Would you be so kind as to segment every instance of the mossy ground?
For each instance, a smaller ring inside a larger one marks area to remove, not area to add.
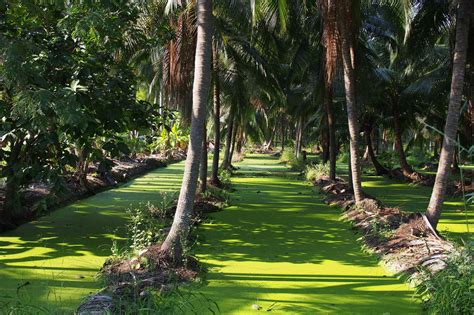
[[[325,205],[310,186],[299,180],[275,159],[265,156],[251,156],[238,165],[242,168],[232,180],[237,191],[232,194],[231,207],[212,215],[212,219],[198,230],[202,241],[196,247],[200,259],[210,268],[207,276],[208,286],[203,287],[201,292],[217,303],[224,314],[252,312],[251,306],[255,303],[263,307],[262,312],[276,301],[272,313],[334,313],[395,314],[420,313],[420,306],[411,299],[413,292],[399,280],[386,274],[375,258],[361,252],[355,236],[346,223],[339,221],[339,210]],[[84,295],[99,289],[100,284],[94,277],[110,252],[112,239],[123,237],[126,220],[126,209],[141,202],[157,201],[160,196],[157,191],[177,191],[181,182],[183,162],[150,173],[118,188],[75,203],[0,236],[0,314],[4,302],[13,303],[19,296],[22,303],[38,307],[46,306],[47,310],[71,313]],[[366,190],[388,204],[399,205],[409,210],[422,210],[429,197],[429,188],[416,187],[375,177],[366,177]],[[449,203],[441,224],[461,236],[465,231],[463,216],[457,212],[462,208],[457,200]]]

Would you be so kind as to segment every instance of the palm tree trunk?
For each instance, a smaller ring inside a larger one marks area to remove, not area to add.
[[[207,183],[208,161],[207,140],[207,130],[205,122],[203,126],[202,145],[202,154],[200,166],[200,178],[199,176],[200,183],[199,190],[202,194],[206,191],[207,187]]]
[[[374,150],[373,151],[372,139],[371,135],[372,129],[370,126],[366,126],[364,133],[365,139],[367,145],[368,155],[369,156],[376,171],[376,175],[381,175],[388,174],[388,170],[381,164],[380,163],[376,157]]]
[[[329,131],[327,127],[325,129],[324,127],[321,133],[321,140],[322,152],[322,163],[325,164],[329,161],[329,149],[330,145],[329,140]]]
[[[285,127],[283,117],[281,120],[281,152],[284,152],[285,146]]]
[[[296,136],[295,143],[295,154],[296,158],[299,158],[302,148],[302,142],[301,144],[302,138],[303,119],[304,118],[300,117],[297,124]]]
[[[325,106],[327,118],[328,127],[329,141],[329,151],[330,173],[330,179],[335,180],[336,178],[336,138],[334,122],[334,116],[332,102],[332,86],[327,86],[325,92]]]
[[[223,169],[229,169],[230,165],[230,160],[229,158],[231,149],[232,137],[234,120],[233,115],[234,111],[233,106],[230,110],[228,119],[227,124],[227,130],[226,141],[225,145],[223,161],[221,167]]]
[[[242,154],[243,147],[244,143],[244,139],[245,139],[243,130],[241,128],[240,131],[237,137],[236,148],[237,154],[240,155]]]
[[[238,131],[237,121],[238,120],[234,119],[233,126],[232,134],[231,145],[230,153],[228,159],[228,164],[231,168],[232,166],[232,159],[234,154],[236,143],[237,129]]]
[[[163,252],[168,254],[177,262],[181,262],[183,246],[187,240],[190,228],[190,217],[193,207],[196,190],[203,143],[202,132],[205,121],[207,103],[211,78],[212,31],[212,0],[197,0],[196,6],[197,22],[197,36],[194,73],[192,117],[190,137],[182,184],[177,206],[172,226],[161,248]]]
[[[348,119],[348,123],[350,138],[350,157],[352,181],[354,196],[356,204],[363,200],[363,195],[361,181],[361,173],[358,149],[358,145],[359,127],[356,103],[355,78],[354,71],[353,59],[350,52],[353,51],[351,42],[352,40],[347,29],[347,25],[343,25],[341,28],[341,36],[342,41],[341,50],[344,72],[344,82]],[[341,24],[346,24],[344,20]]]
[[[218,175],[219,162],[220,146],[220,85],[219,78],[218,57],[218,53],[215,40],[213,46],[213,64],[214,86],[214,151],[213,160],[211,181],[213,184],[219,186],[220,182]]]
[[[448,111],[444,131],[443,144],[434,186],[429,204],[426,213],[428,219],[435,229],[437,225],[441,214],[442,206],[448,182],[454,149],[460,113],[461,100],[463,91],[465,66],[468,46],[468,42],[470,5],[469,0],[460,0],[457,15],[456,36],[451,87]]]

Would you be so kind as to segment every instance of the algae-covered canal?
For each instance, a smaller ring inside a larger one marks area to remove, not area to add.
[[[159,191],[177,191],[180,186],[184,163],[176,163],[156,170],[112,190],[106,191],[53,212],[49,215],[24,225],[10,232],[0,235],[0,303],[10,303],[19,297],[22,304],[41,307],[47,312],[72,313],[84,296],[99,289],[100,283],[96,280],[95,276],[107,257],[111,254],[112,239],[123,236],[127,217],[126,209],[143,202],[156,202],[160,196]]]
[[[355,236],[347,224],[339,220],[339,210],[325,205],[309,185],[297,179],[273,158],[265,156],[250,156],[239,165],[240,169],[232,180],[236,192],[232,193],[231,206],[223,211],[212,215],[212,219],[200,228],[201,243],[196,246],[198,257],[209,268],[206,277],[207,285],[198,290],[217,303],[222,314],[245,314],[253,312],[252,304],[259,304],[264,312],[272,305],[272,313],[398,314],[421,313],[421,307],[412,299],[413,293],[402,281],[387,274],[374,257],[362,252]],[[182,174],[182,162],[152,172],[120,187],[72,204],[36,221],[24,225],[15,230],[0,236],[0,302],[4,303],[20,296],[21,302],[71,314],[83,296],[98,289],[100,284],[93,278],[109,254],[113,238],[123,236],[123,228],[126,223],[126,210],[132,204],[149,201],[156,202],[160,196],[158,191],[178,190]],[[394,187],[380,185],[381,178],[373,178],[369,184],[370,193],[397,197],[397,189],[409,189],[420,204],[425,190],[398,183],[391,183]],[[454,213],[440,227],[454,228],[456,233],[463,233],[463,217],[457,215],[456,203],[447,208]],[[403,199],[410,200],[410,194]]]

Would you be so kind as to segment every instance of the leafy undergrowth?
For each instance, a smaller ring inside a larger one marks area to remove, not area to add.
[[[473,256],[468,247],[463,248],[441,238],[432,227],[424,215],[403,213],[400,209],[385,207],[378,201],[369,196],[360,203],[354,206],[353,193],[349,185],[343,180],[332,181],[323,176],[313,182],[327,195],[326,200],[329,204],[333,204],[343,207],[345,211],[343,218],[353,224],[354,228],[362,232],[363,236],[364,246],[370,251],[380,255],[381,259],[391,272],[408,277],[408,281],[414,285],[425,303],[427,309],[433,314],[470,314],[474,309],[474,297],[470,290],[474,273]]]

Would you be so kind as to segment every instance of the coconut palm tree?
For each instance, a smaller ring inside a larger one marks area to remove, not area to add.
[[[318,5],[324,20],[322,24],[323,31],[322,42],[324,46],[325,53],[324,62],[325,73],[324,78],[324,103],[327,119],[327,123],[329,146],[330,178],[334,181],[336,178],[336,139],[334,115],[333,104],[333,85],[336,69],[336,65],[338,57],[336,14],[336,6],[325,0],[319,0]]]
[[[446,190],[455,148],[456,144],[456,137],[460,113],[461,100],[463,92],[464,78],[468,46],[469,25],[472,14],[472,5],[469,0],[460,0],[457,11],[456,32],[451,87],[448,109],[444,131],[443,143],[437,172],[435,182],[430,200],[426,213],[428,219],[434,228],[437,226],[441,213],[442,205]]]
[[[197,185],[197,181],[201,159],[203,139],[202,138],[206,115],[206,109],[211,79],[212,34],[213,30],[212,25],[212,0],[197,0],[196,4],[197,26],[197,37],[195,57],[194,79],[193,86],[193,101],[191,125],[190,137],[182,184],[175,215],[171,229],[161,247],[163,252],[173,257],[178,263],[182,255],[183,244],[186,242],[190,228],[190,217],[193,207]]]
[[[213,94],[214,116],[214,147],[212,168],[211,181],[214,185],[219,186],[220,182],[218,175],[219,162],[220,150],[220,121],[221,111],[220,88],[219,65],[219,57],[216,39],[213,42]]]
[[[337,13],[336,14],[338,33],[340,37],[340,46],[343,68],[345,93],[348,121],[348,126],[350,138],[349,149],[350,147],[350,169],[354,194],[355,202],[358,203],[363,200],[363,196],[361,180],[360,158],[358,150],[359,125],[356,98],[355,63],[355,40],[357,33],[357,28],[354,11],[359,9],[360,4],[356,1],[348,0],[338,1],[337,5],[334,0],[327,0],[329,9],[332,6],[337,6]]]

